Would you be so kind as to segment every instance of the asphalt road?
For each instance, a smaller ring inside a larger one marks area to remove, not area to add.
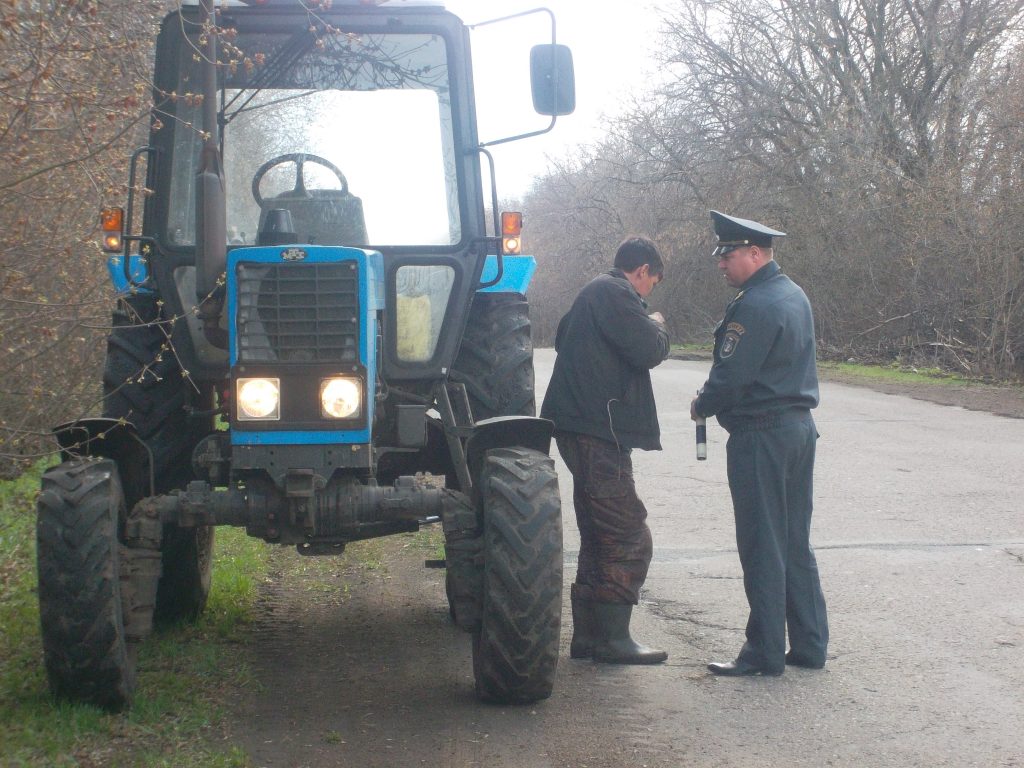
[[[825,384],[816,418],[819,434],[813,538],[829,608],[832,640],[827,668],[821,672],[788,669],[782,679],[722,680],[704,674],[705,661],[732,658],[741,644],[746,611],[734,541],[725,465],[725,431],[709,426],[709,461],[693,460],[693,426],[688,417],[689,394],[704,381],[707,364],[667,361],[654,374],[667,450],[637,456],[638,487],[648,505],[656,552],[641,613],[649,639],[666,644],[680,676],[670,680],[643,677],[641,692],[679,724],[652,742],[650,764],[673,764],[665,755],[686,755],[679,765],[1024,766],[1024,523],[1020,469],[1024,451],[1024,422],[850,387]]]
[[[662,766],[922,766],[1024,766],[1024,518],[1021,513],[1024,421],[825,383],[816,417],[819,434],[813,538],[829,610],[832,640],[828,665],[822,672],[789,668],[781,678],[721,679],[706,673],[706,661],[731,659],[740,648],[746,612],[725,474],[724,431],[709,423],[709,460],[697,463],[688,401],[707,373],[708,363],[666,361],[654,374],[665,451],[634,454],[639,490],[649,509],[656,554],[633,626],[636,637],[669,651],[667,664],[646,668],[606,666],[568,659],[568,595],[578,543],[571,505],[571,479],[559,461],[565,522],[566,569],[562,656],[553,697],[526,708],[481,706],[473,700],[468,638],[448,624],[440,572],[396,569],[335,601],[296,601],[297,586],[270,586],[255,665],[263,692],[240,707],[234,733],[257,766],[487,766],[491,768]],[[537,386],[543,391],[554,358],[550,349],[536,352]]]

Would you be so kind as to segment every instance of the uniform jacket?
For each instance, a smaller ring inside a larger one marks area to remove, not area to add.
[[[781,272],[777,262],[771,261],[750,277],[727,308],[724,319],[715,330],[714,362],[710,374],[696,405],[696,412],[703,417],[716,416],[720,424],[727,430],[754,417],[779,416],[816,407],[819,399],[815,357],[815,340],[811,306],[802,289]]]
[[[667,358],[670,339],[664,326],[647,317],[647,306],[620,269],[614,269],[597,277],[584,287],[558,326],[555,345],[557,355],[553,373],[541,410],[541,416],[555,421],[555,430],[590,435],[616,443],[620,449],[635,448],[660,451],[660,432],[649,370]]]

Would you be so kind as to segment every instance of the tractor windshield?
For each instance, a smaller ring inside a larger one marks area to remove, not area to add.
[[[275,208],[289,209],[294,217],[297,241],[329,245],[446,246],[460,242],[462,235],[445,38],[427,33],[356,32],[311,27],[283,32],[232,30],[221,50],[221,114],[229,244],[254,244],[261,221]],[[188,246],[195,242],[194,178],[202,143],[200,89],[200,66],[196,38],[181,48],[178,87],[167,114],[174,137],[166,232],[171,245]]]

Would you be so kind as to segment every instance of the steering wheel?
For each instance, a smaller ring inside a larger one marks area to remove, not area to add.
[[[259,190],[260,183],[265,174],[272,168],[285,163],[294,162],[296,166],[296,179],[293,194],[302,195],[307,194],[304,179],[304,164],[308,161],[328,168],[338,179],[341,183],[341,195],[348,195],[348,187],[347,180],[341,171],[332,163],[326,159],[316,155],[304,153],[290,153],[275,157],[265,163],[256,171],[252,184],[252,193],[256,202],[262,209],[263,199]]]

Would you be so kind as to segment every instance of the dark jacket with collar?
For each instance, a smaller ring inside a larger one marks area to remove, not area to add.
[[[554,421],[556,430],[593,436],[616,443],[620,449],[635,448],[660,451],[660,431],[649,370],[666,359],[670,348],[667,329],[647,316],[647,306],[619,268],[594,278],[584,287],[558,326],[555,345],[557,355],[553,373],[541,410],[541,416]]]
[[[724,319],[715,330],[714,362],[709,377],[696,404],[697,413],[705,417],[716,416],[720,424],[728,430],[753,418],[780,416],[816,408],[819,399],[815,357],[815,338],[811,306],[802,289],[782,273],[777,263],[770,261],[750,277],[727,308]]]

